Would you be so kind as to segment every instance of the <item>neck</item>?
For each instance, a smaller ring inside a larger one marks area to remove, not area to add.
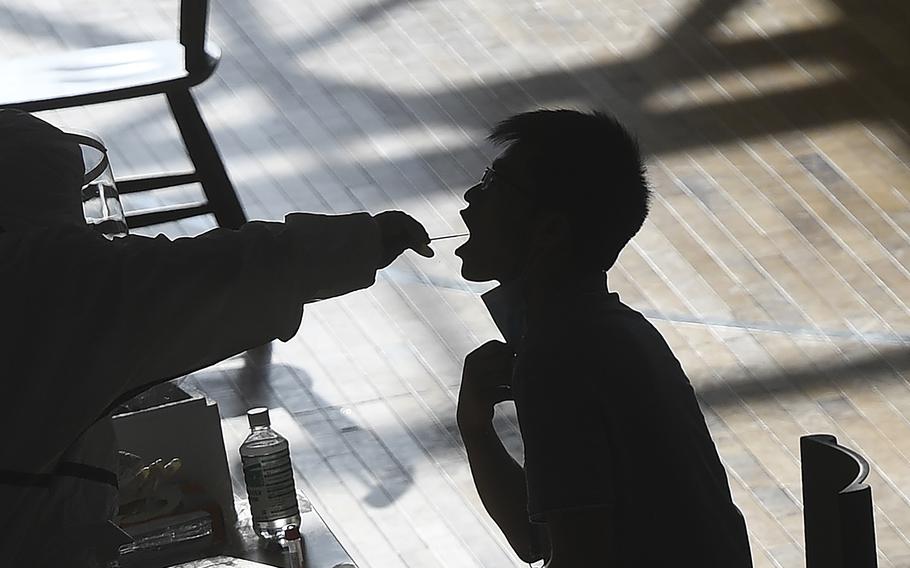
[[[556,269],[536,272],[525,276],[514,283],[521,290],[521,295],[529,308],[542,304],[546,304],[555,296],[565,297],[592,291],[607,291],[606,273],[602,270],[597,268],[582,268],[575,266],[563,266]]]

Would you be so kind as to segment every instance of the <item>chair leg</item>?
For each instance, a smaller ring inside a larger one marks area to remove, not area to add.
[[[201,181],[204,192],[211,206],[219,226],[234,229],[239,228],[247,219],[217,149],[192,95],[188,89],[183,89],[166,93],[171,111],[175,119],[190,159],[193,163]]]

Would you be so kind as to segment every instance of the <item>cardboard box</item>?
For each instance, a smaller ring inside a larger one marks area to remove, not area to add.
[[[180,458],[182,465],[174,480],[182,484],[190,484],[203,488],[207,495],[221,507],[226,527],[231,527],[236,521],[233,491],[217,404],[196,393],[187,399],[113,416],[113,423],[120,449],[140,456],[145,460]]]

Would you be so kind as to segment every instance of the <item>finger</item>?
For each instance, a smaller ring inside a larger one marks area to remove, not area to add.
[[[182,465],[182,461],[178,458],[172,458],[164,467],[164,473],[169,476],[173,475],[181,469]]]
[[[511,352],[511,348],[504,342],[496,340],[490,340],[474,350],[474,353],[484,354],[491,353]]]
[[[475,368],[470,374],[469,378],[472,384],[481,387],[493,387],[505,385],[510,385],[512,381],[512,373],[513,369],[512,365],[499,362],[494,363]]]
[[[412,248],[415,252],[424,257],[428,258],[432,258],[435,254],[432,248],[425,244],[420,244],[422,245],[417,245]]]
[[[473,352],[465,360],[464,368],[468,374],[475,375],[487,375],[500,376],[504,373],[510,373],[514,365],[515,356],[510,353],[500,353],[494,354]]]
[[[402,216],[403,226],[407,241],[407,248],[410,248],[422,256],[429,258],[433,257],[436,253],[428,246],[431,241],[427,232],[421,223],[412,217],[402,212]]]
[[[514,400],[511,387],[507,385],[500,385],[492,389],[490,400],[493,404]]]
[[[423,225],[418,221],[412,217],[406,215],[407,222],[407,232],[415,244],[428,244],[430,241],[429,235]]]
[[[505,369],[498,373],[492,373],[482,376],[476,378],[475,386],[482,388],[511,388],[511,369]]]
[[[485,362],[504,360],[512,360],[514,357],[514,350],[506,343],[494,340],[486,343],[474,351],[470,355]]]

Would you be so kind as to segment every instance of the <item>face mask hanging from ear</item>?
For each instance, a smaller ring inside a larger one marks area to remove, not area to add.
[[[526,331],[528,306],[524,294],[524,289],[528,284],[529,279],[534,278],[534,272],[541,267],[537,263],[546,262],[546,255],[550,252],[555,243],[551,242],[552,234],[547,231],[547,226],[551,219],[543,219],[532,238],[530,247],[531,253],[525,263],[523,270],[517,277],[482,294],[481,298],[493,320],[507,344],[517,348],[523,340]]]
[[[73,131],[65,134],[74,142],[79,145],[83,157],[84,172],[81,190],[81,197],[84,216],[88,225],[109,239],[126,236],[129,232],[125,216],[111,169],[106,146],[97,135],[84,131]]]
[[[503,337],[504,341],[515,349],[519,346],[525,336],[526,318],[526,304],[521,292],[521,279],[516,279],[496,287],[482,294],[481,298],[498,329]]]

